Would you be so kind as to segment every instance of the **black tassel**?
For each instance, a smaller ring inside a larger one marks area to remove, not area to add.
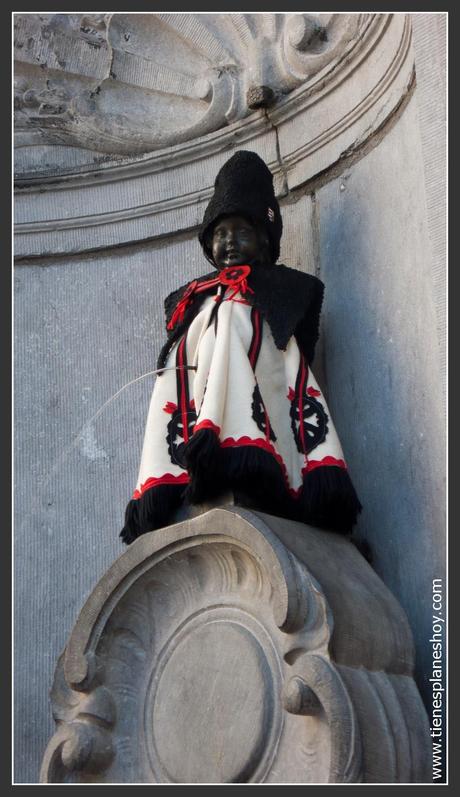
[[[172,513],[180,506],[184,495],[184,485],[158,485],[147,490],[140,498],[131,500],[126,507],[125,516],[125,524],[119,536],[126,545],[130,544],[140,535],[167,525],[170,523]]]
[[[281,466],[269,452],[254,446],[221,448],[217,436],[211,429],[198,430],[188,443],[184,453],[191,480],[186,492],[186,498],[192,503],[201,503],[231,489],[238,504],[275,515],[297,520],[307,524],[349,535],[362,508],[347,470],[334,466],[324,466],[316,468],[305,475],[300,495],[297,499],[293,499],[286,488],[286,482]]]
[[[299,499],[299,519],[311,525],[346,534],[351,533],[352,526],[356,523],[358,515],[362,508],[347,470],[336,466],[320,466],[309,472],[304,477],[303,485]]]
[[[214,431],[210,429],[202,429],[194,433],[184,448],[184,458],[190,477],[190,481],[186,491],[186,499],[191,503],[201,503],[226,491],[230,486],[227,479],[223,479],[221,451],[219,441]]]
[[[245,447],[222,449],[225,474],[235,493],[235,500],[241,505],[279,516],[293,518],[295,514],[295,509],[286,488],[286,484],[282,470],[280,466],[270,453],[256,447],[244,446]]]
[[[362,508],[348,473],[343,467],[321,466],[305,474],[300,496],[294,500],[288,492],[282,468],[269,452],[254,446],[221,448],[216,434],[211,429],[202,429],[192,436],[184,450],[184,455],[190,477],[189,485],[162,485],[151,488],[139,499],[130,500],[126,510],[125,525],[120,535],[127,545],[142,534],[169,524],[174,511],[184,501],[196,504],[210,500],[228,490],[232,490],[237,504],[271,514],[296,520],[317,527],[349,535]]]
[[[184,455],[190,477],[190,482],[186,492],[186,499],[192,503],[201,503],[231,489],[234,493],[236,502],[240,505],[277,515],[294,518],[295,510],[287,492],[282,469],[271,454],[257,447],[249,446],[230,448],[221,448],[216,434],[211,429],[202,429],[193,435],[184,450]]]

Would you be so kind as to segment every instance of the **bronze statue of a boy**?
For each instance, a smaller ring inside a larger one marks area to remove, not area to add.
[[[168,338],[159,355],[158,368],[163,370],[153,389],[137,486],[126,512],[121,538],[128,544],[141,534],[168,524],[181,502],[201,503],[231,489],[238,504],[349,534],[361,507],[348,473],[342,450],[323,396],[310,368],[317,339],[324,285],[318,278],[277,263],[283,224],[270,170],[254,152],[239,151],[225,163],[216,178],[214,193],[205,212],[198,239],[214,271],[196,279],[169,295],[165,302]]]

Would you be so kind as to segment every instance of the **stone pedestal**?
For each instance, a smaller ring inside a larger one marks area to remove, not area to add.
[[[430,741],[427,717],[413,678],[413,644],[407,620],[399,604],[350,542],[337,535],[230,505],[216,509],[138,538],[99,581],[81,612],[57,667],[51,696],[57,729],[43,755],[41,783],[278,783],[429,782]]]

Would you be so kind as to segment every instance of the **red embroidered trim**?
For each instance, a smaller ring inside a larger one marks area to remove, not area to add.
[[[304,356],[301,353],[301,373],[300,380],[298,401],[299,423],[299,430],[303,452],[306,454],[306,447],[304,429],[304,417],[303,408],[304,390],[308,377],[308,368],[306,365]]]
[[[313,397],[317,397],[321,395],[321,392],[311,386],[307,388],[307,394]]]
[[[255,370],[255,366],[258,358],[261,342],[261,335],[260,312],[254,307],[251,313],[251,319],[253,326],[253,336],[248,357],[252,369]]]
[[[202,429],[209,429],[213,431],[219,437],[221,430],[219,426],[215,425],[211,420],[205,419],[194,426],[193,434],[198,431]]]
[[[184,355],[186,343],[186,337],[184,336],[181,341],[178,351],[178,356],[180,369],[179,373],[181,389],[180,391],[181,411],[183,430],[183,437],[184,443],[187,443],[189,439],[188,431],[187,412],[187,389],[185,371],[183,367],[185,363],[185,357]]]
[[[229,299],[224,299],[224,301],[231,301],[236,303],[240,303],[251,307],[250,302],[244,299],[239,299],[231,297],[227,298]]]
[[[169,414],[173,414],[177,409],[177,404],[174,403],[170,401],[168,401],[163,408],[163,411]]]
[[[310,460],[306,466],[302,470],[302,476],[309,472],[319,467],[326,466],[337,466],[344,469],[347,469],[347,466],[343,459],[337,459],[331,456],[327,456],[320,460]]]
[[[168,484],[170,485],[179,484],[189,484],[189,477],[188,473],[184,473],[177,476],[167,473],[159,477],[150,477],[141,485],[139,490],[135,490],[132,497],[134,499],[138,499],[149,489],[156,486]]]
[[[271,443],[261,438],[253,439],[246,436],[236,439],[232,437],[226,438],[221,443],[222,448],[230,447],[249,446],[258,447],[268,451],[276,456],[282,463],[281,457],[277,453]]]
[[[272,455],[281,467],[286,486],[292,498],[298,499],[303,485],[296,489],[289,486],[289,482],[287,470],[283,460],[270,442],[260,438],[254,439],[244,436],[237,439],[230,437],[221,442],[221,448],[227,448],[245,446],[250,446],[259,448],[266,451]],[[190,479],[188,473],[183,473],[178,476],[168,473],[160,477],[150,477],[141,485],[139,490],[135,490],[132,497],[134,499],[138,499],[150,488],[162,485],[188,484]],[[327,456],[321,460],[311,460],[302,470],[302,476],[318,467],[325,466],[337,466],[347,470],[346,463],[331,456]],[[204,420],[194,429],[206,428],[214,431],[218,436],[220,428],[208,420]]]

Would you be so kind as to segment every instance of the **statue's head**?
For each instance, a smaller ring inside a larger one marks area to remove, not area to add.
[[[205,238],[205,247],[211,253],[213,264],[219,269],[237,265],[250,264],[256,262],[271,262],[269,238],[264,228],[260,225],[256,224],[247,217],[242,215],[232,215],[220,216],[214,224],[209,226]]]
[[[207,258],[218,268],[259,260],[266,262],[275,263],[279,257],[282,222],[280,210],[274,191],[272,174],[264,162],[256,153],[247,151],[237,151],[223,166],[216,177],[214,193],[206,209],[199,235],[199,239]],[[234,261],[230,262],[231,257],[239,259]]]

